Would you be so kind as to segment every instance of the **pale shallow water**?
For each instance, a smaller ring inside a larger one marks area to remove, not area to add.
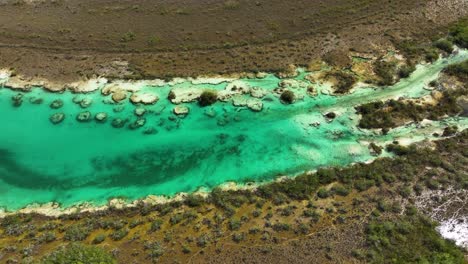
[[[118,197],[136,199],[151,195],[172,195],[182,192],[190,192],[202,187],[210,188],[229,181],[239,182],[264,181],[283,175],[294,175],[323,166],[345,165],[372,159],[366,145],[370,141],[384,143],[400,138],[415,142],[430,137],[434,131],[440,132],[446,125],[456,124],[462,129],[468,127],[468,120],[464,118],[452,118],[439,122],[433,122],[423,127],[415,125],[394,129],[388,136],[381,136],[371,131],[357,129],[358,118],[353,107],[366,102],[402,97],[420,97],[431,93],[423,88],[434,79],[447,63],[453,63],[468,58],[468,52],[462,51],[457,55],[430,65],[420,66],[412,76],[391,87],[358,89],[351,94],[337,97],[321,94],[315,97],[308,97],[304,89],[295,92],[306,96],[292,105],[282,105],[274,95],[268,95],[263,99],[264,109],[258,113],[226,103],[217,102],[213,107],[201,108],[195,103],[183,104],[190,108],[190,114],[184,118],[176,117],[172,112],[173,106],[166,98],[171,88],[195,86],[201,88],[224,89],[227,83],[194,85],[188,82],[160,87],[147,86],[143,90],[160,95],[162,99],[154,105],[143,107],[148,111],[144,116],[146,123],[144,127],[133,130],[126,127],[118,129],[111,126],[111,120],[116,117],[129,119],[128,124],[137,118],[133,113],[135,106],[129,103],[122,104],[125,109],[121,112],[114,112],[115,105],[106,103],[109,99],[102,96],[99,91],[77,96],[92,99],[93,103],[88,109],[82,109],[71,100],[77,95],[68,92],[56,94],[37,89],[25,94],[22,107],[12,107],[11,98],[19,92],[0,88],[0,107],[2,126],[0,133],[0,206],[8,210],[15,210],[33,203],[57,202],[65,207],[84,202],[90,202],[99,205],[106,203],[109,198]],[[108,122],[101,124],[96,122],[80,123],[75,120],[76,114],[82,111],[105,112],[109,115]],[[245,83],[272,91],[280,80],[269,74],[265,79],[243,79]],[[53,126],[49,121],[49,115],[62,111],[67,115],[63,123]],[[49,108],[49,103],[60,98],[66,105],[57,111]],[[339,116],[329,123],[322,115],[334,110]],[[30,97],[44,98],[43,104],[36,105],[29,102]],[[158,131],[152,135],[146,135],[142,132],[151,126]],[[209,110],[217,114],[210,118],[204,113]],[[318,89],[328,89],[327,85],[317,85]],[[296,79],[303,80],[305,73],[301,73]],[[315,122],[321,122],[319,127],[311,126]]]

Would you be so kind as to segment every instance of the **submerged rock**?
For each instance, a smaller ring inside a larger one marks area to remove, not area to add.
[[[23,101],[23,96],[22,94],[18,94],[12,97],[12,103],[14,107],[18,107],[22,105]]]
[[[225,126],[229,123],[229,119],[227,118],[221,118],[223,119],[218,119],[217,124],[219,126]]]
[[[146,109],[144,108],[138,107],[140,108],[136,108],[134,111],[134,114],[137,116],[142,116],[146,113]]]
[[[129,125],[129,128],[133,130],[134,129],[140,128],[141,127],[145,125],[146,123],[146,119],[144,118],[138,118],[138,119]]]
[[[101,113],[97,113],[95,116],[95,120],[99,122],[105,122],[107,118],[107,113],[103,112],[99,112]]]
[[[29,99],[29,102],[32,104],[42,104],[44,100],[41,98],[33,97]]]
[[[65,114],[63,113],[56,113],[54,114],[49,117],[50,122],[54,124],[54,125],[57,124],[61,123],[65,118]]]
[[[117,106],[113,108],[113,111],[116,113],[121,112],[126,108],[123,106]]]
[[[150,128],[146,128],[143,132],[143,134],[147,135],[151,135],[159,133],[157,132],[159,131],[152,127],[148,127]]]
[[[112,127],[117,128],[122,128],[125,124],[128,121],[120,118],[114,118],[111,123]]]
[[[82,122],[89,122],[91,119],[91,112],[87,111],[83,112],[80,112],[76,117],[77,121]]]
[[[152,104],[156,103],[159,99],[156,95],[148,93],[135,93],[130,97],[130,101],[135,104],[141,103],[144,104]]]
[[[83,98],[79,103],[79,104],[81,108],[85,108],[89,107],[92,103],[92,99],[88,98]]]
[[[174,114],[179,115],[184,115],[184,116],[188,114],[189,112],[189,108],[185,106],[176,106],[173,110]]]
[[[58,109],[62,107],[63,107],[64,104],[62,100],[58,99],[56,100],[55,100],[50,104],[50,108],[54,109]]]
[[[72,99],[72,102],[76,104],[78,104],[82,101],[82,97],[78,96],[74,96]]]
[[[212,108],[208,108],[210,109],[206,109],[204,112],[205,115],[211,118],[215,117],[216,115],[216,111]]]

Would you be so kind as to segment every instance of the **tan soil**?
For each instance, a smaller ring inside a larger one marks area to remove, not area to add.
[[[368,52],[378,52],[391,45],[392,40],[404,37],[422,38],[444,28],[447,24],[468,13],[467,2],[463,0],[391,0],[335,0],[327,1],[281,0],[259,1],[237,0],[170,1],[128,0],[49,0],[39,1],[5,0],[0,2],[0,68],[13,68],[21,75],[42,77],[54,81],[71,81],[96,75],[112,78],[126,78],[188,76],[215,73],[228,73],[250,71],[277,71],[285,69],[289,64],[308,65],[313,59],[334,50]]]

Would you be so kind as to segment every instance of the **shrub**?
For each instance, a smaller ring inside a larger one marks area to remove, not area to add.
[[[448,53],[452,53],[453,51],[453,43],[450,41],[446,39],[442,39],[437,41],[434,43],[434,46],[441,50],[446,52]]]
[[[229,223],[229,229],[234,231],[235,230],[239,230],[241,226],[241,221],[240,221],[236,219],[231,219]]]
[[[350,193],[350,189],[347,187],[340,184],[338,184],[332,187],[333,194],[334,193],[341,196],[346,196]]]
[[[450,35],[453,39],[454,43],[463,48],[468,48],[468,18],[465,18],[457,23],[450,31]]]
[[[433,223],[422,217],[416,215],[414,216],[407,216],[392,220],[392,222],[383,222],[376,220],[368,224],[366,231],[366,239],[369,249],[369,253],[367,257],[370,263],[387,263],[389,259],[393,263],[464,263],[464,256],[461,250],[457,248],[454,242],[442,239],[435,229]]]
[[[126,236],[127,236],[129,231],[127,228],[123,228],[118,230],[117,230],[111,233],[110,236],[114,241],[118,241],[122,239]]]
[[[55,251],[51,254],[44,257],[41,262],[43,264],[62,264],[66,263],[75,264],[83,263],[90,264],[112,264],[116,263],[112,255],[100,248],[93,246],[87,246],[79,244],[70,244],[65,247],[61,247]]]
[[[320,188],[317,193],[317,195],[318,197],[323,199],[326,198],[330,196],[330,192],[326,189],[324,188]]]
[[[157,219],[155,220],[151,223],[150,232],[154,232],[160,230],[163,223],[164,222],[160,219]]]
[[[433,62],[437,60],[439,57],[439,52],[438,54],[437,50],[432,49],[428,49],[426,52],[425,56],[425,60],[429,62]]]
[[[272,228],[273,230],[278,232],[283,231],[288,231],[292,228],[291,227],[289,224],[285,223],[276,223],[272,225]]]
[[[237,243],[238,243],[242,242],[245,238],[245,233],[234,233],[232,236],[232,240]]]
[[[468,60],[466,60],[460,63],[450,65],[444,70],[447,74],[458,77],[459,78],[462,80],[468,80]]]
[[[392,85],[394,82],[394,78],[396,71],[396,63],[394,62],[385,61],[381,59],[375,62],[373,66],[374,66],[374,71],[376,75],[380,77],[381,81],[378,83],[381,85]]]
[[[204,90],[200,96],[198,100],[199,105],[203,107],[211,105],[217,102],[217,91],[213,90]]]
[[[411,64],[412,65],[407,65],[403,66],[399,69],[398,74],[400,78],[405,78],[409,77],[411,73],[415,71],[416,67],[415,66]]]
[[[135,40],[136,36],[132,31],[129,31],[123,35],[120,40],[120,41],[125,43],[126,42],[130,42],[134,40]]]
[[[164,253],[164,249],[160,244],[159,242],[146,241],[144,244],[144,248],[147,252],[148,250],[148,256],[153,259],[161,257]]]
[[[64,239],[70,241],[81,241],[85,240],[88,236],[90,232],[91,231],[87,228],[79,225],[74,225],[67,228],[67,230],[65,232]]]
[[[92,243],[95,244],[99,244],[103,242],[105,240],[106,236],[105,234],[99,234],[93,239]]]
[[[337,82],[334,87],[334,92],[338,94],[344,94],[350,91],[353,87],[357,80],[355,76],[349,73],[340,71],[336,71],[328,75],[335,78]]]
[[[290,91],[291,90],[286,90],[281,94],[280,98],[283,103],[288,104],[292,104],[295,100],[295,96],[294,92]]]

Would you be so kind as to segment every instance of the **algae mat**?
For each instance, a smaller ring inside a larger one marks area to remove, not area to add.
[[[362,103],[401,97],[420,98],[431,92],[424,89],[430,81],[434,80],[446,65],[468,58],[467,51],[461,51],[456,55],[442,59],[431,65],[420,65],[411,76],[390,87],[358,88],[350,94],[341,96],[327,95],[328,84],[314,83],[319,95],[309,96],[303,87],[291,87],[300,98],[295,104],[283,105],[273,91],[281,80],[270,74],[264,78],[237,80],[251,87],[260,87],[267,95],[261,99],[255,99],[247,95],[238,95],[247,100],[259,100],[263,105],[262,112],[254,112],[245,107],[233,106],[232,102],[218,102],[212,106],[203,109],[195,103],[185,103],[191,112],[186,116],[176,116],[173,112],[174,105],[166,99],[170,90],[177,87],[208,88],[222,90],[229,84],[229,80],[218,84],[196,83],[186,80],[155,87],[149,82],[142,90],[159,95],[161,99],[154,105],[136,106],[129,103],[113,104],[98,91],[92,93],[76,95],[69,92],[58,94],[36,89],[22,95],[22,105],[16,108],[12,104],[12,98],[19,92],[8,89],[0,89],[0,105],[2,128],[0,132],[0,206],[8,210],[15,210],[34,203],[57,202],[66,207],[85,202],[101,205],[113,197],[124,197],[131,200],[151,195],[172,195],[182,192],[192,192],[202,187],[209,188],[228,182],[244,183],[266,181],[282,175],[294,175],[323,166],[345,165],[373,159],[368,150],[368,142],[382,144],[397,139],[409,141],[417,141],[432,137],[433,132],[440,132],[446,125],[455,124],[462,128],[468,127],[468,120],[464,118],[449,118],[442,121],[411,125],[395,129],[385,136],[373,131],[361,130],[356,127],[359,117],[355,113],[354,107]],[[78,122],[75,115],[88,110],[93,116],[101,111],[108,114],[108,122]],[[66,116],[62,123],[54,125],[49,121],[50,115],[61,112]],[[115,128],[110,124],[115,117],[127,121],[123,128]],[[301,70],[294,83],[310,84],[305,77],[307,73]],[[61,109],[52,109],[48,105],[57,98],[65,102]],[[76,102],[84,98],[93,102],[84,110]],[[338,115],[334,120],[329,120],[323,115],[331,111]],[[135,108],[147,110],[141,118],[134,114]],[[141,127],[128,128],[138,120]]]

